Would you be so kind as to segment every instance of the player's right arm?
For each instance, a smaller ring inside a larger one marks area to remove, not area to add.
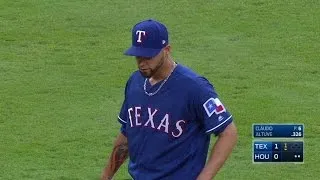
[[[113,149],[106,165],[103,171],[101,176],[101,180],[111,180],[117,171],[120,167],[125,161],[128,157],[128,141],[126,135],[126,126],[128,119],[127,115],[128,117],[127,111],[128,113],[127,100],[127,95],[128,85],[130,84],[131,76],[130,78],[126,84],[124,97],[125,96],[118,118],[119,123],[121,123],[121,127],[120,132],[115,141],[114,142]]]
[[[121,133],[120,132],[114,143],[113,149],[107,163],[106,167],[105,167],[101,176],[101,180],[111,180],[117,171],[123,163],[124,163],[128,156],[128,145],[127,138]]]

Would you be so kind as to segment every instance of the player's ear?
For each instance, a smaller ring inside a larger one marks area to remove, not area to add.
[[[171,46],[168,44],[164,49],[165,54],[168,56],[171,51]]]

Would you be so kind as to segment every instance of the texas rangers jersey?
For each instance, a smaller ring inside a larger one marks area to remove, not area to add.
[[[197,74],[190,69],[180,64],[178,64],[166,83],[162,87],[156,95],[152,96],[148,96],[144,90],[144,84],[146,81],[146,88],[147,92],[153,92],[157,90],[162,82],[152,85],[137,71],[133,73],[127,82],[125,90],[125,98],[118,118],[121,125],[121,132],[128,138],[129,156],[129,172],[133,179],[138,180],[181,180],[195,180],[205,165],[209,146],[211,133],[217,135],[223,131],[232,121],[232,116],[220,100],[211,83],[205,78]]]

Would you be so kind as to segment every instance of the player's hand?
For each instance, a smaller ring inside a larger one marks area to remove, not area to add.
[[[115,180],[113,178],[105,176],[102,176],[100,180]]]
[[[204,168],[200,174],[198,176],[196,180],[212,180],[216,173],[212,173],[214,172],[207,169],[209,168]]]
[[[213,178],[208,178],[202,177],[198,177],[197,180],[213,180]]]
[[[197,178],[197,180],[212,180],[213,178],[212,179],[210,175],[206,175],[201,173]]]

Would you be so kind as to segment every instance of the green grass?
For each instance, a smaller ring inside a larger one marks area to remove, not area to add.
[[[83,179],[98,179],[107,157],[112,149],[112,143],[120,128],[116,118],[123,98],[123,87],[130,73],[136,69],[135,63],[131,58],[123,56],[123,52],[130,44],[130,30],[135,23],[143,19],[151,17],[164,22],[169,28],[174,57],[178,62],[191,67],[199,73],[205,75],[215,86],[223,101],[234,116],[240,133],[239,142],[232,155],[218,175],[216,179],[298,179],[302,176],[306,179],[318,179],[320,159],[318,152],[320,145],[318,135],[320,131],[319,119],[320,115],[320,70],[319,59],[320,39],[320,2],[315,0],[287,0],[207,1],[149,1],[145,0],[115,1],[90,0],[86,1],[41,0],[17,1],[0,0],[0,158],[0,179],[56,179],[60,180]],[[285,123],[294,122],[304,123],[306,132],[305,143],[305,163],[301,165],[284,164],[278,165],[253,165],[251,158],[252,143],[251,128],[252,123],[270,123]],[[116,179],[129,178],[125,164],[118,173]]]

